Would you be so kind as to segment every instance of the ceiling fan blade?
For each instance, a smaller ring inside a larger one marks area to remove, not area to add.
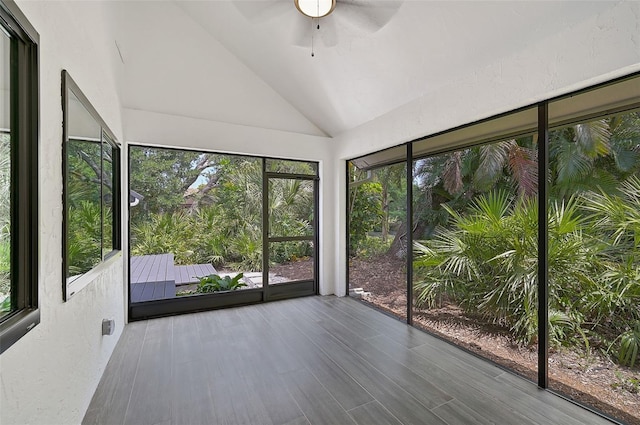
[[[357,0],[337,0],[335,14],[340,14],[348,24],[359,29],[372,33],[376,32],[386,25],[397,12],[402,4],[400,0],[369,1]]]
[[[283,0],[250,0],[246,1],[236,1],[232,2],[237,9],[249,22],[258,24],[261,22],[266,22],[282,15],[289,11],[289,7],[293,6],[289,1]]]

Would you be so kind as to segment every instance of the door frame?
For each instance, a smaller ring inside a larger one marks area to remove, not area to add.
[[[263,302],[310,295],[317,295],[319,291],[318,277],[319,273],[319,216],[318,212],[319,206],[319,175],[303,174],[283,173],[267,171],[266,161],[263,161],[263,226],[262,230],[263,252]],[[269,236],[269,180],[288,180],[313,181],[313,236]],[[288,241],[309,241],[313,243],[313,271],[314,275],[312,279],[294,281],[271,285],[269,283],[270,243],[287,242]]]

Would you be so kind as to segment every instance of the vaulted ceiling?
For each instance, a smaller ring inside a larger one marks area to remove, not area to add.
[[[305,134],[333,137],[369,122],[437,89],[473,75],[480,68],[500,61],[551,36],[555,36],[615,6],[616,2],[466,1],[369,1],[361,16],[341,12],[340,2],[333,14],[320,20],[320,30],[310,30],[312,23],[296,10],[292,0],[264,0],[260,1],[155,1],[115,2],[109,4],[117,18],[116,41],[124,64],[122,103],[127,108]],[[380,28],[367,24],[368,18],[377,16],[376,7],[388,22]],[[315,56],[311,57],[312,32]]]

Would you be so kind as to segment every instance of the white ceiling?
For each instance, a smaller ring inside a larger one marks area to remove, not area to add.
[[[315,40],[315,57],[311,57],[311,39],[296,37],[298,25],[311,25],[295,8],[292,0],[243,1],[240,6],[231,1],[135,1],[110,3],[118,16],[116,39],[124,61],[123,102],[126,108],[313,135],[337,136],[398,108],[432,91],[470,76],[483,67],[498,62],[615,6],[616,2],[476,1],[404,1],[388,23],[376,32],[363,30],[341,15],[340,2],[331,16],[320,20],[321,27]],[[323,45],[323,34],[332,24],[336,29],[334,46]],[[372,7],[388,7],[390,3],[371,0]]]

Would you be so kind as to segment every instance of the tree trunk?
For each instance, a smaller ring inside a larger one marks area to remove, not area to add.
[[[406,258],[407,248],[407,222],[402,222],[389,249],[388,254],[392,255],[397,258]],[[414,240],[422,236],[428,225],[429,224],[421,220],[414,220],[413,227],[413,236]]]
[[[383,211],[382,232],[382,240],[386,243],[388,239],[389,229],[389,208],[388,193],[387,186],[384,184],[382,192],[382,207]]]

